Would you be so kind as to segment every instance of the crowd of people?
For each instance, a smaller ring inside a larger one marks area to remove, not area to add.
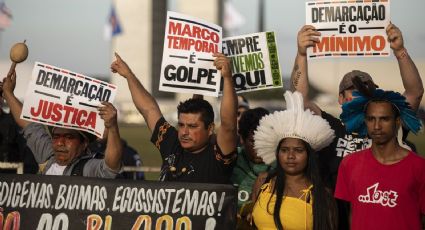
[[[354,70],[344,75],[339,85],[338,101],[342,107],[341,120],[323,110],[309,98],[308,64],[306,50],[317,43],[320,32],[310,25],[303,26],[298,34],[298,49],[291,77],[292,92],[285,92],[286,110],[270,113],[264,108],[250,108],[248,101],[235,93],[229,59],[221,53],[214,54],[214,66],[221,72],[223,80],[223,92],[219,115],[221,122],[219,127],[215,126],[213,109],[210,103],[201,97],[195,96],[177,104],[178,124],[175,128],[165,119],[156,100],[141,83],[123,59],[116,53],[110,70],[126,79],[135,106],[144,118],[151,133],[151,141],[158,149],[163,160],[159,180],[190,183],[233,184],[238,185],[238,229],[422,229],[425,210],[425,160],[412,150],[405,140],[410,132],[416,133],[422,127],[416,116],[424,91],[423,84],[416,66],[405,48],[402,33],[393,23],[386,28],[389,43],[397,60],[405,92],[402,94],[379,88],[370,75],[364,71]],[[1,101],[5,100],[10,109],[10,114],[1,111],[1,161],[25,161],[25,173],[33,173],[37,171],[44,175],[65,175],[107,178],[134,178],[123,173],[123,165],[141,165],[140,157],[120,136],[116,109],[112,103],[104,102],[97,110],[105,125],[105,138],[97,141],[93,135],[78,130],[55,127],[46,128],[42,125],[21,119],[22,104],[13,93],[18,77],[13,73],[4,78],[1,84]],[[143,174],[138,174],[137,179],[144,179]],[[38,164],[45,164],[39,171]]]

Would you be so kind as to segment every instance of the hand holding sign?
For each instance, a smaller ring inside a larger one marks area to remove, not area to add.
[[[230,78],[232,77],[230,65],[230,60],[224,54],[220,53],[214,53],[213,56],[214,58],[215,56],[214,65],[217,69],[221,71],[223,78]]]
[[[2,83],[0,84],[2,85],[1,88],[2,94],[7,94],[12,95],[16,85],[16,72],[14,71],[13,70],[12,74],[8,74],[7,77],[4,78]]]
[[[59,127],[63,127],[85,131],[100,137],[104,131],[104,122],[98,113],[97,109],[102,101],[107,101],[112,102],[115,96],[117,90],[116,86],[100,80],[96,79],[65,69],[36,62],[33,69],[32,78],[29,84],[20,118],[27,121],[36,122]]]
[[[12,75],[15,70],[16,64],[25,61],[28,55],[28,49],[24,41],[23,43],[17,43],[11,48],[10,53],[10,58],[12,62],[8,75]]]
[[[398,27],[391,23],[387,26],[386,31],[386,32],[388,36],[388,41],[390,44],[391,49],[393,50],[397,57],[397,52],[400,52],[404,50],[404,42],[401,31],[400,30]]]
[[[115,52],[115,55],[116,59],[111,65],[111,70],[113,73],[117,73],[126,78],[131,75],[133,75],[132,71],[131,70],[125,61],[123,61],[119,55]]]
[[[103,106],[98,107],[99,114],[100,116],[104,121],[105,128],[109,128],[108,129],[114,126],[117,126],[117,111],[115,107],[114,107],[112,103],[107,102],[103,101],[105,102],[101,102],[101,103]]]
[[[310,25],[304,25],[298,33],[297,37],[298,49],[298,54],[302,56],[306,56],[307,54],[307,48],[310,47],[314,47],[321,40],[317,37],[322,35],[321,34],[320,32],[316,31],[315,27],[314,27]]]

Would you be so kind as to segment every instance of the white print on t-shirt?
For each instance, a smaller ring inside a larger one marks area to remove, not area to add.
[[[47,170],[46,175],[63,175],[63,173],[64,171],[67,166],[62,166],[56,163],[53,163],[49,169]]]
[[[363,203],[375,203],[380,204],[383,206],[395,207],[397,205],[396,201],[398,196],[396,192],[391,190],[389,191],[382,191],[378,190],[379,182],[367,188],[367,195],[359,195],[358,200]]]
[[[353,137],[353,135],[349,135],[347,133],[344,137],[340,137],[337,142],[336,149],[336,153],[338,157],[345,157],[350,154],[354,152],[362,150],[370,146],[371,142],[369,139],[362,138],[358,137]]]

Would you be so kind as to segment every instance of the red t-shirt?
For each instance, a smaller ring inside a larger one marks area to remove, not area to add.
[[[404,229],[408,230],[421,229],[421,213],[425,215],[425,159],[412,152],[399,162],[391,165],[384,165],[377,161],[369,148],[356,153],[344,158],[339,168],[337,182],[335,192],[335,197],[347,201],[351,203],[351,229],[355,230],[357,229],[362,230],[373,229],[400,230]]]

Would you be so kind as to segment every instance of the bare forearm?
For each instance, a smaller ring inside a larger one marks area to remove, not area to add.
[[[237,98],[233,85],[232,79],[230,78],[225,78],[223,84],[224,82],[223,92],[223,96],[220,110],[220,114],[222,122],[227,123],[226,126],[233,127],[231,128],[236,127],[237,111]]]
[[[297,54],[292,72],[291,77],[291,89],[294,90],[299,91],[303,96],[303,97],[305,101],[308,97],[309,88],[308,75],[308,70],[307,57],[304,55]]]
[[[21,119],[20,116],[22,112],[22,104],[16,97],[13,93],[4,92],[4,97],[9,107],[15,121],[21,128],[27,127],[26,126],[31,122]]]
[[[321,110],[315,103],[311,102],[309,96],[308,97],[309,91],[308,68],[307,58],[305,55],[301,55],[298,53],[296,57],[293,69],[291,76],[291,89],[294,91],[299,91],[303,96],[304,104],[305,108],[307,108],[314,112],[317,116],[321,114]]]
[[[123,150],[120,136],[118,126],[116,125],[108,129],[108,134],[107,143],[105,151],[105,162],[108,167],[114,170],[119,170],[119,169],[121,165],[121,160],[123,152]]]
[[[411,58],[405,49],[394,53],[397,58],[404,88],[405,90],[404,94],[407,100],[415,111],[417,110],[422,99],[424,91],[423,84],[420,75],[416,66]]]
[[[237,128],[236,121],[237,123],[237,97],[234,88],[232,78],[228,77],[229,78],[224,78],[223,92],[223,96],[221,104],[220,112],[221,124],[218,137],[219,144],[222,149],[223,154],[228,154],[232,152],[236,148]]]
[[[154,129],[156,123],[161,116],[161,112],[159,107],[156,101],[151,94],[147,91],[134,74],[127,77],[128,84],[132,97],[134,103],[139,112],[141,113],[147,123],[148,127],[151,131]]]

